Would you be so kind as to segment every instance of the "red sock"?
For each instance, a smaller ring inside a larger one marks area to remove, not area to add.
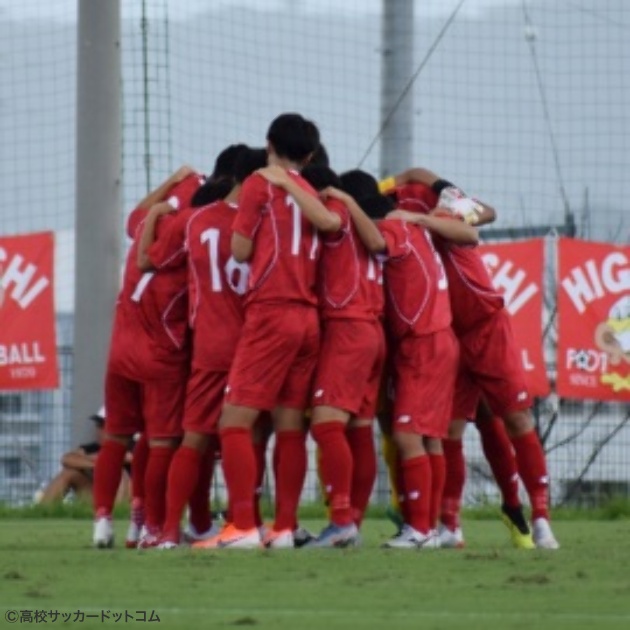
[[[256,460],[256,482],[254,500],[254,514],[256,526],[260,527],[263,523],[260,502],[262,496],[264,479],[266,468],[266,452],[268,439],[264,439],[254,445],[254,449]]]
[[[201,454],[197,483],[188,502],[189,506],[189,519],[190,523],[199,534],[206,532],[212,527],[212,519],[210,505],[210,489],[214,470],[215,456],[216,449],[214,444],[210,444],[205,453]]]
[[[396,475],[395,490],[398,494],[398,502],[404,523],[409,523],[408,501],[406,499],[405,482],[405,478],[402,458],[399,456],[396,461]]]
[[[251,429],[235,427],[220,430],[220,435],[222,447],[222,464],[228,493],[230,509],[233,523],[237,529],[250,530],[256,526],[253,510],[253,500],[256,484],[256,459],[253,447]]]
[[[446,472],[446,461],[443,454],[429,454],[431,470],[431,491],[430,514],[430,528],[433,529],[437,528],[439,514],[441,509],[442,499],[445,484]]]
[[[372,425],[349,428],[347,435],[347,440],[352,454],[353,468],[351,495],[352,516],[356,526],[360,526],[370,499],[377,472],[377,466]]]
[[[459,516],[461,503],[466,476],[466,465],[464,455],[462,440],[443,439],[443,448],[445,461],[446,475],[442,496],[441,511],[440,520],[449,530],[454,531],[460,525]]]
[[[274,528],[276,532],[288,529],[294,530],[297,522],[297,511],[306,473],[307,464],[306,441],[306,434],[298,429],[291,431],[281,431],[276,433],[276,445],[278,459],[276,485],[276,510]]]
[[[427,454],[402,461],[402,472],[404,480],[406,512],[408,513],[408,524],[420,533],[427,534],[430,528],[431,487],[432,483],[431,476],[431,465]]]
[[[145,491],[145,485],[144,481],[149,453],[149,448],[148,441],[144,432],[134,446],[132,455],[131,476],[132,504],[134,502],[134,509],[139,508],[143,510]]]
[[[511,439],[515,452],[518,472],[528,493],[532,509],[532,518],[549,518],[549,502],[548,489],[549,481],[544,452],[535,430],[531,429],[528,433]]]
[[[99,451],[94,468],[93,501],[95,517],[111,517],[111,514],[122,476],[122,469],[127,449],[125,444],[106,438]]]
[[[179,543],[180,533],[180,527],[183,511],[198,483],[200,467],[201,454],[197,449],[186,446],[180,446],[177,450],[171,461],[167,482],[166,507],[166,516],[162,534],[163,538]]]
[[[488,421],[480,421],[475,424],[480,434],[483,450],[501,492],[503,504],[516,508],[521,506],[518,491],[518,470],[513,448],[506,431],[504,423],[500,418],[495,417]]]
[[[342,421],[327,421],[311,425],[311,433],[320,449],[320,463],[325,490],[329,501],[331,520],[335,525],[346,526],[353,522],[350,498],[353,472],[353,462],[352,453],[346,438],[345,425]]]
[[[150,446],[150,449],[145,478],[145,512],[147,529],[152,532],[161,530],[164,523],[166,508],[166,492],[169,468],[176,449],[169,446]]]

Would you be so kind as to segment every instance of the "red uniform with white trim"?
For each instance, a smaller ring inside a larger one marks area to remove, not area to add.
[[[185,267],[170,270],[143,272],[137,266],[137,240],[142,230],[147,209],[135,208],[128,220],[128,235],[134,240],[127,255],[122,287],[117,300],[105,383],[107,416],[105,429],[111,434],[130,435],[145,428],[150,438],[174,437],[181,433],[181,420],[186,378],[188,373],[190,356],[187,321],[187,284]],[[200,184],[199,175],[191,175],[172,187],[168,194],[168,202],[174,207],[185,207]],[[158,223],[157,232],[158,237],[177,216],[173,214],[164,216]]]
[[[458,345],[451,328],[451,311],[448,296],[448,283],[438,255],[427,231],[423,228],[395,220],[383,220],[377,224],[387,244],[387,259],[385,265],[386,307],[388,327],[393,340],[394,398],[394,431],[410,432],[429,437],[442,438],[447,433],[458,361]]]
[[[505,310],[503,298],[495,289],[484,264],[475,247],[458,245],[435,237],[436,248],[442,259],[449,286],[449,292],[453,317],[452,325],[460,343],[461,363],[456,384],[453,417],[459,419],[473,417],[481,392],[486,397],[494,413],[502,416],[512,411],[524,410],[531,406],[531,399],[528,392],[525,376],[512,330],[509,316]],[[393,191],[399,206],[410,211],[428,212],[437,204],[438,196],[430,187],[422,184],[411,184],[399,187]]]
[[[196,211],[186,224],[186,248],[188,253],[190,325],[193,330],[193,354],[191,375],[188,384],[184,422],[184,430],[214,434],[220,417],[228,375],[236,350],[244,319],[243,296],[246,290],[249,272],[249,264],[236,262],[231,253],[232,224],[237,212],[237,205],[218,201]]]
[[[317,308],[316,279],[320,245],[316,229],[303,215],[295,200],[282,188],[272,185],[260,175],[254,173],[244,181],[239,197],[239,209],[233,225],[234,231],[253,241],[253,251],[250,263],[250,273],[245,300],[246,309],[245,322],[229,377],[227,400],[231,403],[268,411],[278,405],[296,408],[306,408],[319,348],[319,324]],[[315,191],[297,172],[289,171],[290,176],[303,188],[315,196]]]
[[[382,261],[372,257],[361,242],[345,205],[340,200],[330,199],[326,202],[327,209],[342,218],[340,231],[323,238],[319,286],[320,308],[323,325],[322,343],[313,390],[312,406],[326,405],[347,411],[360,418],[371,418],[375,416],[385,356],[385,342],[382,324],[384,305]]]

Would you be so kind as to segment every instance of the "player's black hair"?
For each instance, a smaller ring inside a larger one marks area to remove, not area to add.
[[[326,166],[320,165],[314,165],[309,163],[301,172],[302,177],[308,181],[316,190],[320,191],[329,186],[341,189],[341,182],[338,176],[333,170]]]
[[[211,180],[217,180],[224,177],[232,177],[236,161],[241,153],[249,148],[246,144],[240,143],[230,145],[220,152],[216,159],[213,171],[209,178]]]
[[[250,175],[257,170],[266,166],[267,166],[267,151],[263,148],[255,148],[257,149],[248,148],[247,150],[241,153],[236,161],[234,168],[234,181],[237,183],[241,183]]]
[[[234,180],[232,176],[224,176],[215,180],[209,179],[201,186],[197,190],[192,197],[191,202],[191,207],[201,207],[214,202],[227,196],[234,186]]]
[[[280,115],[272,121],[267,133],[267,139],[278,156],[301,164],[305,162],[309,157],[319,147],[319,132],[315,123],[307,120],[297,113],[286,113]]]
[[[349,194],[357,200],[360,198],[365,198],[380,194],[377,180],[370,174],[359,169],[355,169],[341,173],[340,178],[343,190]]]
[[[395,208],[395,202],[390,197],[377,193],[378,194],[369,195],[355,199],[358,204],[369,217],[375,220],[383,219],[391,211]]]
[[[320,166],[329,167],[330,165],[329,157],[326,149],[324,145],[320,143],[309,161],[308,166]]]

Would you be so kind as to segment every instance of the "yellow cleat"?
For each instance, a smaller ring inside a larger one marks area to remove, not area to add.
[[[532,537],[532,534],[526,522],[524,528],[522,522],[520,527],[510,518],[510,514],[503,508],[501,515],[501,520],[504,522],[510,533],[510,539],[512,542],[512,546],[517,549],[535,549],[536,546]],[[526,528],[528,531],[521,531]]]

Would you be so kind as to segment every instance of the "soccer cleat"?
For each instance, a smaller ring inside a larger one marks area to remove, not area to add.
[[[302,547],[308,544],[316,538],[313,534],[304,527],[298,526],[293,532],[294,547],[298,548]]]
[[[358,537],[358,530],[354,523],[344,526],[340,526],[330,522],[317,537],[305,546],[309,548],[332,548],[334,547],[343,548],[356,545]]]
[[[553,533],[550,524],[548,520],[544,518],[536,518],[533,523],[533,541],[537,549],[545,549],[556,550],[560,548],[560,546]]]
[[[293,533],[290,529],[286,529],[278,531],[274,529],[267,529],[266,533],[262,541],[262,546],[266,548],[277,549],[281,549],[294,548],[294,544]]]
[[[163,540],[157,544],[155,548],[157,549],[164,550],[168,550],[175,549],[179,547],[179,544],[173,541],[169,540]]]
[[[156,547],[161,541],[161,535],[160,531],[153,528],[148,528],[147,526],[143,526],[140,535],[137,546],[138,549],[146,549]]]
[[[228,548],[237,549],[250,549],[259,548],[261,543],[260,535],[257,528],[253,528],[249,530],[238,530],[232,525],[226,525],[219,534],[212,538],[195,542],[190,546],[195,549],[224,549]]]
[[[440,524],[436,535],[436,539],[440,548],[460,549],[465,547],[465,543],[462,530],[459,526],[451,531],[445,524]]]
[[[509,530],[512,544],[516,549],[534,549],[535,546],[529,526],[524,516],[523,511],[521,506],[515,508],[509,506],[503,505],[501,509],[501,519]]]
[[[125,547],[129,549],[133,549],[137,548],[140,537],[140,533],[141,529],[136,522],[130,521],[127,531],[125,543]]]
[[[424,534],[405,524],[399,533],[382,545],[384,548],[407,549],[412,549],[437,548],[437,538],[431,532]]]
[[[203,541],[215,537],[220,533],[222,529],[220,525],[213,523],[210,528],[205,532],[199,533],[191,523],[189,523],[182,533],[182,537],[185,542],[189,544],[199,541]]]
[[[111,520],[109,517],[101,516],[103,517],[97,517],[93,526],[93,543],[96,548],[112,548],[114,544],[114,535]]]

